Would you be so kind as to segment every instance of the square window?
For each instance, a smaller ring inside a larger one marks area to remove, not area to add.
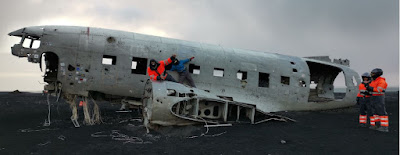
[[[189,72],[193,74],[200,74],[200,66],[197,66],[193,64],[189,64]]]
[[[146,75],[147,67],[147,58],[143,58],[133,57],[132,60],[131,69],[131,73],[135,74],[139,74]]]
[[[107,65],[116,65],[116,56],[104,55],[103,54],[102,64]]]
[[[213,75],[214,76],[219,77],[223,77],[224,75],[224,69],[218,68],[214,68]]]
[[[22,45],[24,48],[30,48],[30,46],[33,40],[28,38],[25,38]]]
[[[237,73],[237,78],[240,80],[246,80],[247,78],[247,72],[241,71],[239,70]]]
[[[281,82],[282,84],[289,85],[290,83],[290,77],[282,76],[281,77]]]
[[[261,87],[269,87],[269,74],[267,73],[261,73],[260,71],[259,76],[259,81],[258,86]]]

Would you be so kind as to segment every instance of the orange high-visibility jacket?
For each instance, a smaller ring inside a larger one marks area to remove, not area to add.
[[[387,82],[386,84],[385,78],[381,77],[379,77],[377,78],[370,83],[370,86],[374,88],[372,94],[372,96],[380,96],[384,95],[384,91],[385,91],[387,87]]]
[[[169,57],[167,60],[163,60],[158,62],[159,64],[158,68],[156,69],[158,70],[151,70],[149,66],[147,69],[147,71],[149,75],[151,80],[156,81],[158,76],[162,77],[159,75],[162,75],[163,74],[165,70],[165,66],[173,62],[172,61]]]
[[[362,94],[362,92],[366,92],[367,91],[365,86],[362,82],[359,86],[359,91],[357,95],[357,97],[370,97],[370,95],[366,95]]]

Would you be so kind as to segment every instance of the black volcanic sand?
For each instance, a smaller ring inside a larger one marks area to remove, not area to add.
[[[100,125],[86,126],[81,123],[83,119],[82,108],[79,108],[81,128],[75,128],[69,119],[71,114],[68,104],[63,101],[56,103],[54,97],[49,98],[52,102],[51,110],[51,126],[43,126],[44,121],[47,117],[47,108],[46,96],[36,93],[0,93],[0,154],[190,154],[329,154],[399,154],[398,92],[388,93],[386,97],[386,105],[389,116],[390,132],[384,133],[364,128],[358,127],[358,107],[323,111],[305,112],[289,112],[280,114],[297,120],[297,122],[289,122],[271,121],[256,125],[244,124],[235,124],[231,127],[210,128],[206,136],[194,138],[187,138],[191,136],[198,136],[207,131],[201,126],[167,127],[147,133],[141,122],[137,120],[138,116],[137,112],[127,113],[117,113],[114,111],[119,109],[119,105],[114,105],[104,102],[99,103],[104,123]]]

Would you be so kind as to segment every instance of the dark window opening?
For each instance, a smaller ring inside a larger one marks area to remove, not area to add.
[[[131,73],[135,74],[139,74],[146,75],[147,67],[147,58],[142,58],[134,57],[132,58]]]
[[[200,74],[200,66],[197,66],[193,64],[189,64],[189,72],[193,74]]]
[[[219,106],[214,106],[213,111],[213,116],[217,117],[218,115],[219,117]]]
[[[282,76],[281,77],[281,82],[282,84],[289,85],[290,83],[290,77]]]
[[[214,68],[213,75],[214,76],[219,77],[223,77],[224,75],[224,69],[218,68]]]
[[[103,54],[102,64],[109,65],[116,65],[116,56],[104,55]]]
[[[237,73],[237,78],[240,80],[246,80],[247,78],[247,72],[243,71],[240,71],[240,69]]]
[[[260,71],[259,75],[259,79],[258,86],[261,87],[269,87],[269,74],[267,73],[261,73]]]
[[[295,65],[295,62],[291,62],[293,61],[289,62],[293,65]]]
[[[298,70],[293,68],[293,72],[298,72],[296,71]]]

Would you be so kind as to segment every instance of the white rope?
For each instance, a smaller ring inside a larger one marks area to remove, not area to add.
[[[216,137],[226,133],[226,131],[223,132],[218,134],[210,135],[205,135],[205,137]]]
[[[51,142],[51,141],[48,141],[44,143],[40,143],[37,145],[42,146],[52,143]]]
[[[50,94],[48,92],[47,96],[48,110],[48,116],[47,121],[45,118],[45,121],[43,125],[44,126],[50,126],[51,125],[50,116],[51,112],[50,114],[51,110],[49,98]]]
[[[275,114],[267,113],[262,113],[269,116],[273,116],[278,117],[289,120],[293,122],[297,122],[297,121],[291,118],[284,116]]]
[[[66,138],[65,136],[61,135],[57,138],[64,141]]]
[[[104,131],[102,131],[91,134],[91,136],[96,138],[103,137],[111,137],[112,140],[120,141],[124,141],[123,144],[131,143],[134,144],[150,144],[153,142],[146,141],[146,142],[142,139],[138,137],[129,136],[121,133],[120,134],[119,130],[112,130],[110,134],[104,134],[103,135]]]
[[[281,118],[267,118],[269,119],[262,120],[255,123],[253,124],[257,124],[269,121],[274,120],[280,121],[287,122],[285,119]]]
[[[58,128],[53,129],[47,128],[34,130],[29,128],[27,129],[19,129],[19,131],[25,133],[34,132],[45,131],[54,130],[58,130]]]
[[[56,102],[58,103],[61,93],[62,89],[62,84],[61,87],[59,91],[58,92]]]
[[[99,132],[98,132],[91,134],[91,137],[96,137],[94,138],[103,137],[107,137],[110,135],[100,135],[98,134],[105,132],[103,131]]]
[[[218,134],[211,135],[207,135],[207,134],[209,131],[209,125],[208,125],[206,120],[204,118],[197,116],[195,117],[198,118],[199,118],[203,120],[205,124],[204,127],[206,127],[206,131],[205,133],[201,133],[199,136],[195,136],[185,137],[191,139],[201,137],[203,136],[208,137],[214,137],[219,136],[226,133],[226,131]]]

